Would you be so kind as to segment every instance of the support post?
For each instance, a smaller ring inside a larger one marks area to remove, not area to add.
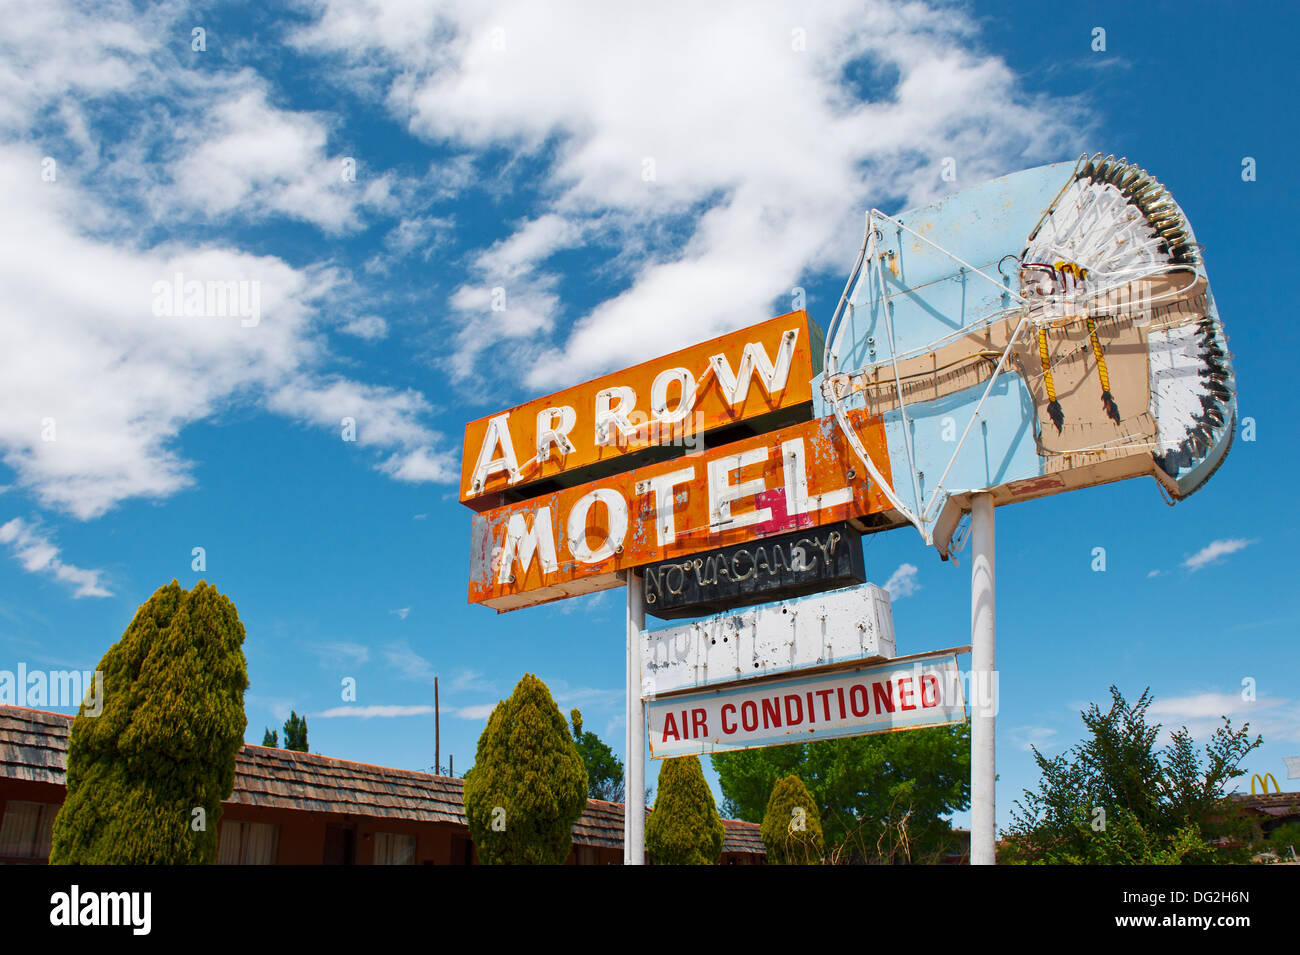
[[[975,865],[996,865],[995,851],[996,837],[995,794],[996,765],[995,756],[995,722],[998,694],[995,660],[995,584],[994,511],[992,495],[982,492],[971,497],[972,543],[971,595],[971,819],[970,864]]]
[[[625,811],[624,830],[624,865],[643,865],[645,858],[645,756],[646,744],[645,707],[642,695],[640,634],[644,626],[644,611],[642,595],[643,582],[633,569],[625,572],[626,584],[626,648],[627,662]]]

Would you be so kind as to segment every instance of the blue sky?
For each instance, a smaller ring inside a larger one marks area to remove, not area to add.
[[[537,5],[495,0],[437,6],[322,0],[269,11],[258,5],[41,4],[9,10],[0,48],[0,545],[0,668],[91,668],[157,586],[208,579],[234,600],[248,632],[247,741],[305,711],[313,751],[372,763],[427,769],[433,762],[432,676],[440,676],[443,750],[463,773],[490,707],[531,671],[622,753],[623,645],[621,591],[498,616],[465,602],[470,512],[457,502],[454,485],[464,422],[587,378],[787,311],[791,287],[805,287],[812,318],[826,324],[858,247],[863,209],[900,210],[997,175],[1098,150],[1137,160],[1170,188],[1197,231],[1234,356],[1241,414],[1256,424],[1205,489],[1171,509],[1148,481],[1093,489],[998,510],[999,824],[1021,789],[1036,782],[1029,743],[1055,754],[1079,738],[1079,710],[1117,684],[1132,698],[1150,685],[1161,721],[1206,735],[1223,712],[1265,734],[1248,768],[1285,778],[1282,757],[1300,755],[1296,590],[1289,534],[1297,519],[1294,375],[1276,364],[1296,342],[1289,291],[1295,213],[1294,8],[1108,4],[1092,7],[823,3]],[[868,574],[893,581],[900,653],[968,642],[968,566],[941,562],[907,529],[866,539]],[[154,285],[187,279],[258,281],[258,315],[156,315]],[[342,678],[357,679],[357,705],[339,715]],[[494,287],[506,289],[506,312],[489,309]],[[206,572],[191,570],[193,547],[205,548]],[[941,160],[952,156],[958,179],[942,181]],[[342,419],[355,419],[357,441],[343,441]]]

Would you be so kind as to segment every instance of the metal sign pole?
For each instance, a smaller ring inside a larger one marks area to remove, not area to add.
[[[971,684],[971,808],[972,815],[970,865],[992,865],[996,863],[995,852],[996,829],[995,820],[995,720],[997,696],[997,679],[995,667],[995,594],[994,511],[992,494],[981,493],[972,496],[971,643],[972,647]]]
[[[645,860],[645,792],[646,709],[642,696],[640,634],[644,627],[643,580],[632,569],[625,572],[626,584],[626,647],[627,661],[625,809],[624,832],[624,865],[643,865]]]

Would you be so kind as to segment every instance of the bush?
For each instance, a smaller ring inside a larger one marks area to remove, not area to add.
[[[667,760],[659,773],[658,790],[653,810],[646,823],[646,846],[652,861],[658,865],[716,865],[721,857],[725,831],[711,792],[704,778],[699,758],[692,755]]]
[[[79,864],[213,864],[217,858],[220,805],[233,791],[236,758],[246,725],[242,698],[248,682],[242,646],[245,632],[232,602],[202,580],[188,593],[174,580],[142,604],[120,640],[108,649],[98,667],[104,679],[103,711],[98,717],[87,715],[84,704],[72,724],[67,761],[67,795],[54,823],[51,862]]]
[[[761,827],[761,837],[767,849],[768,864],[787,865],[820,865],[824,855],[824,839],[819,810],[804,784],[797,776],[789,775],[777,781],[773,788]]]
[[[516,686],[510,698],[496,705],[478,742],[474,766],[464,776],[464,803],[470,832],[483,864],[564,864],[571,847],[573,825],[586,807],[587,775],[566,723],[544,682],[527,673]]]

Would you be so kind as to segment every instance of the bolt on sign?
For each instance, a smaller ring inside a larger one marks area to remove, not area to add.
[[[866,582],[860,531],[845,521],[821,527],[813,527],[682,558],[651,564],[644,568],[643,606],[647,613],[667,620],[716,612]],[[801,514],[801,520],[810,525],[812,520]]]
[[[678,455],[682,449],[700,450],[710,437],[744,424],[749,435],[811,418],[811,379],[820,372],[824,342],[819,328],[800,310],[474,421],[466,426],[460,488],[460,501],[479,511]]]
[[[834,417],[806,422],[600,480],[476,514],[472,526],[469,601],[503,611],[622,585],[620,571],[813,526],[859,518],[886,510],[890,506],[874,482],[868,483]],[[871,454],[882,456],[885,438],[879,419],[854,411],[854,429]]]
[[[647,704],[651,756],[655,759],[965,723],[966,709],[955,653],[949,651],[893,660],[887,664],[800,677],[749,681],[726,688],[691,692],[654,699]]]

